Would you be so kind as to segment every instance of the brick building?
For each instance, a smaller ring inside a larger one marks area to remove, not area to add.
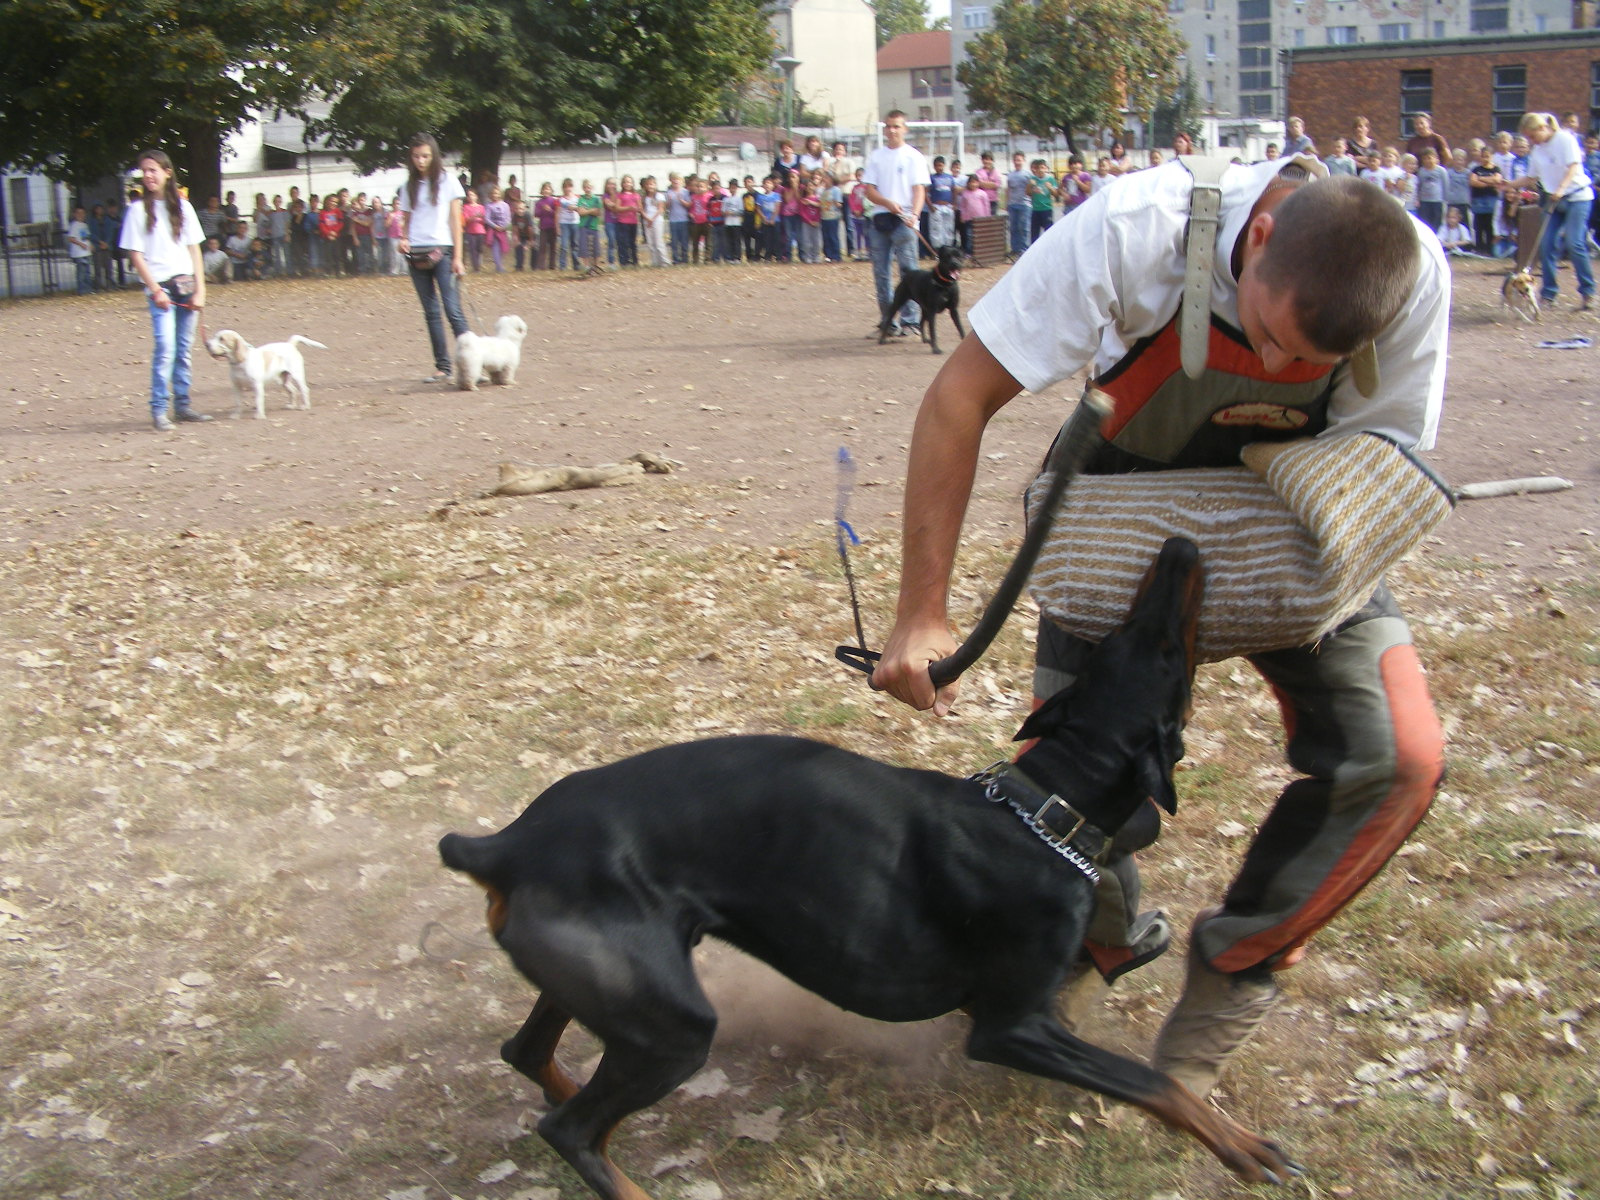
[[[1397,143],[1412,135],[1411,113],[1432,112],[1436,129],[1454,146],[1498,130],[1514,130],[1526,111],[1577,112],[1586,130],[1600,130],[1600,29],[1589,28],[1549,35],[1524,35],[1485,39],[1450,39],[1293,49],[1286,61],[1288,112],[1304,117],[1308,132],[1323,153],[1329,152],[1333,138],[1347,134],[1356,115],[1367,115],[1379,143]]]

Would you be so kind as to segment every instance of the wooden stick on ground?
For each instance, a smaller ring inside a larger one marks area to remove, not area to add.
[[[1545,476],[1473,483],[1456,488],[1454,493],[1457,499],[1482,499],[1523,494],[1544,493],[1568,490],[1574,486],[1572,482],[1560,477]]]
[[[499,464],[500,482],[489,495],[520,496],[621,484],[648,473],[667,474],[677,465],[670,460],[645,452],[640,452],[619,463],[600,464],[594,467],[563,467],[537,468],[511,463]]]

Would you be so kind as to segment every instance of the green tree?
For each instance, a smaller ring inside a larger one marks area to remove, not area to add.
[[[1168,21],[1163,0],[1003,0],[993,11],[993,27],[967,43],[967,58],[956,71],[972,106],[1014,133],[1026,132],[1045,139],[1063,131],[1070,149],[1076,152],[1075,131],[1124,126],[1126,114],[1145,115],[1177,90],[1180,80],[1175,66],[1186,46]]]
[[[219,190],[222,140],[257,111],[299,104],[309,84],[298,48],[317,48],[325,28],[350,15],[358,0],[6,0],[0,7],[0,161],[81,184],[129,168],[132,154],[151,145],[167,150],[198,197]],[[343,62],[354,70],[357,55],[346,53]]]
[[[1192,67],[1188,67],[1183,79],[1173,96],[1155,105],[1151,119],[1152,139],[1157,146],[1170,146],[1179,130],[1197,139],[1202,129],[1196,83]]]
[[[406,140],[419,129],[432,132],[446,149],[465,155],[470,173],[497,172],[506,145],[572,144],[627,125],[665,135],[697,125],[727,104],[729,82],[746,80],[770,61],[774,44],[758,0],[441,0],[426,7],[412,7],[408,0],[385,0],[384,22],[406,31],[396,39],[402,51],[391,69],[366,71],[340,93],[321,128],[365,170],[399,162]],[[327,70],[330,80],[340,72],[336,61]]]
[[[926,0],[868,0],[875,13],[876,39],[879,47],[901,34],[924,32],[929,28],[929,12]]]

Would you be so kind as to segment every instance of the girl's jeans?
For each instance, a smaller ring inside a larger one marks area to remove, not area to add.
[[[1547,303],[1555,299],[1558,292],[1557,266],[1562,248],[1570,256],[1578,293],[1583,297],[1592,297],[1596,291],[1587,241],[1587,230],[1593,200],[1565,200],[1556,204],[1548,219],[1540,247],[1542,279],[1542,299]]]
[[[150,404],[152,418],[166,414],[170,405],[175,405],[177,411],[186,411],[190,405],[191,369],[191,354],[198,313],[192,308],[179,306],[180,298],[169,282],[162,285],[173,303],[164,310],[158,307],[153,299],[146,298],[151,317],[155,346],[151,377]]]
[[[429,335],[435,368],[448,373],[453,366],[444,330],[444,320],[448,319],[452,332],[458,337],[470,328],[462,310],[456,277],[453,272],[453,247],[436,247],[442,252],[439,261],[429,268],[419,269],[413,265],[410,269],[411,280],[420,300]],[[414,245],[412,249],[430,249]]]

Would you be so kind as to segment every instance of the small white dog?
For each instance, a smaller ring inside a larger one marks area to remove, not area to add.
[[[265,418],[264,390],[268,382],[278,382],[289,393],[289,407],[309,410],[311,406],[305,375],[305,363],[298,346],[303,345],[326,349],[322,343],[297,334],[285,341],[254,347],[232,329],[217,332],[205,345],[213,357],[226,358],[231,364],[231,375],[237,394],[234,419],[242,414],[246,393],[253,394],[256,418]]]
[[[527,333],[527,326],[521,318],[508,314],[497,321],[494,336],[485,336],[469,331],[457,337],[453,382],[459,390],[476,391],[478,383],[487,381],[507,385],[514,383],[521,356],[521,345]]]

